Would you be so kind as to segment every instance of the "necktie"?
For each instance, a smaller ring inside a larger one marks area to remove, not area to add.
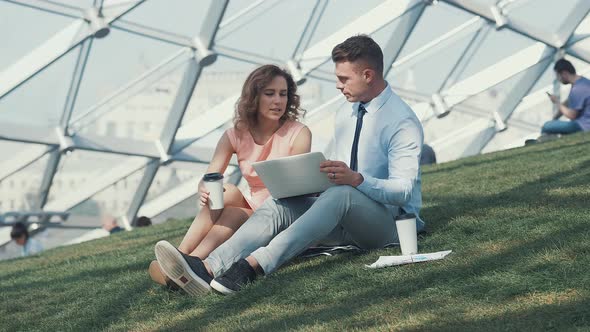
[[[351,153],[351,158],[350,167],[353,171],[357,171],[358,167],[358,158],[357,156],[359,139],[363,121],[363,117],[367,112],[363,105],[359,104],[356,127],[353,142]]]

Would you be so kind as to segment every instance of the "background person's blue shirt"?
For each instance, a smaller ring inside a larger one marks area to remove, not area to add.
[[[584,131],[590,131],[590,80],[584,77],[582,77],[575,81],[572,85],[568,99],[568,107],[578,112],[578,116],[575,120]]]
[[[21,253],[23,257],[32,255],[40,253],[40,252],[44,250],[40,242],[32,238],[28,238],[25,244],[22,248],[22,252]]]
[[[362,175],[365,181],[356,188],[375,201],[388,205],[395,215],[401,206],[406,212],[414,213],[418,216],[422,204],[421,191],[421,181],[419,161],[423,142],[423,131],[422,126],[415,114],[407,104],[391,90],[388,84],[385,89],[375,98],[364,105],[367,111],[363,118],[363,125],[359,140],[358,151],[358,170]],[[351,151],[356,124],[359,103],[353,103],[350,108],[343,108],[337,112],[336,117],[334,144],[334,155],[332,159],[350,163]],[[419,229],[423,228],[423,223],[420,219],[417,223]]]

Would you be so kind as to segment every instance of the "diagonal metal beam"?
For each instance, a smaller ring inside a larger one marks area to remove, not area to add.
[[[502,28],[507,29],[529,38],[535,41],[543,43],[556,48],[562,47],[564,42],[560,40],[559,36],[556,35],[548,36],[547,32],[541,31],[521,20],[518,20],[511,18]],[[452,6],[483,18],[494,24],[497,24],[497,17],[495,17],[492,9],[495,6],[490,6],[478,1],[466,0],[440,0]]]
[[[143,174],[134,194],[126,213],[123,217],[123,221],[126,225],[135,226],[135,222],[137,214],[140,208],[143,204],[148,192],[151,185],[157,173],[160,168],[159,160],[153,159],[148,162],[143,171]]]
[[[185,72],[182,79],[172,106],[166,121],[163,127],[161,136],[160,137],[160,143],[167,155],[171,152],[170,149],[188,105],[201,72],[201,66],[196,61],[192,60],[188,62],[188,67]]]
[[[583,28],[582,24],[585,20],[590,12],[590,2],[585,0],[582,1],[578,0],[577,5],[572,8],[566,17],[568,17],[562,21],[564,22],[560,28],[560,32],[564,31],[560,35],[562,38],[565,37],[565,47],[573,43],[573,41],[576,37],[576,33],[581,27]]]
[[[328,2],[327,0],[316,0],[316,3],[305,25],[304,30],[295,48],[291,57],[295,62],[299,61],[303,55],[303,53],[308,46],[314,33],[327,6]]]
[[[134,159],[129,159],[106,172],[102,172],[94,176],[90,176],[88,181],[79,189],[75,191],[65,192],[46,204],[45,203],[44,210],[59,211],[66,211],[82,203],[119,180],[126,177],[143,168],[146,164],[146,158],[132,158]]]
[[[87,62],[93,41],[93,39],[89,39],[82,43],[71,81],[60,123],[62,129],[64,134],[67,134],[71,116],[74,110],[75,105]]]
[[[279,63],[283,62],[283,60],[265,55],[257,54],[253,52],[249,52],[244,50],[240,50],[226,46],[224,46],[217,44],[219,45],[214,45],[213,50],[221,56],[231,59],[256,65],[261,65],[269,63]]]
[[[173,145],[171,149],[172,153],[177,153],[201,138],[227,123],[233,118],[235,101],[239,98],[239,94],[237,94],[227,98],[216,106],[204,112],[199,116],[192,120],[185,123],[178,131]]]
[[[528,70],[519,80],[515,85],[515,88],[510,90],[503,103],[499,107],[497,111],[494,111],[496,115],[496,129],[501,129],[509,119],[524,97],[529,94],[536,83],[551,64],[553,60],[553,56],[551,55],[542,61],[535,67]],[[478,154],[484,149],[497,134],[499,130],[496,130],[492,136],[485,139],[480,142],[478,142],[480,147]]]
[[[94,122],[101,116],[117,108],[117,106],[122,104],[138,94],[148,87],[157,82],[177,69],[188,61],[193,58],[194,55],[190,48],[184,48],[177,51],[154,67],[128,82],[112,93],[88,109],[72,119],[70,123],[71,128],[70,132],[75,132]]]
[[[224,19],[219,25],[219,34],[216,39],[217,42],[221,41],[231,34],[258,17],[260,15],[268,12],[282,0],[257,0],[259,1],[252,2],[246,7],[231,16]]]
[[[330,60],[331,51],[334,46],[352,35],[361,33],[368,34],[372,34],[403,15],[412,10],[417,6],[424,6],[425,2],[418,0],[389,0],[376,7],[327,37],[312,46],[303,52],[300,63],[303,76],[304,75],[311,72],[318,67]]]
[[[519,52],[508,57],[455,84],[441,93],[445,102],[449,108],[460,103],[470,97],[509,78],[518,73],[540,62],[555,51],[553,49],[541,43],[536,43]]]
[[[199,35],[196,39],[198,42],[198,46],[205,47],[206,50],[197,50],[197,58],[198,62],[190,61],[180,86],[171,111],[164,126],[160,140],[162,146],[168,154],[172,153],[174,140],[194,91],[196,85],[199,79],[203,66],[211,64],[210,62],[215,60],[206,60],[202,55],[209,52],[215,38],[219,25],[227,7],[228,0],[223,1],[214,1],[211,5],[208,13],[201,27]]]
[[[126,21],[128,20],[121,19],[116,22],[111,24],[112,28],[123,31],[143,37],[159,41],[168,43],[174,45],[187,47],[191,47],[192,43],[190,38],[186,36],[173,33],[134,22]]]
[[[170,155],[174,153],[174,142],[176,135],[195,89],[197,83],[200,77],[203,67],[211,64],[215,61],[216,57],[211,51],[212,46],[221,21],[228,4],[228,0],[223,1],[212,1],[205,19],[202,23],[199,34],[194,40],[196,50],[195,55],[195,59],[191,59],[186,69],[173,104],[163,128],[159,141],[157,143],[160,148],[161,155],[159,160],[154,159],[149,162],[145,170],[140,184],[133,196],[132,201],[126,212],[124,219],[129,223],[134,221],[138,211],[142,204],[145,198],[153,180],[157,173],[160,163],[167,163],[170,159]]]
[[[61,151],[56,148],[49,155],[49,159],[47,163],[42,177],[41,184],[39,189],[38,198],[34,203],[33,210],[41,210],[46,203],[48,198],[51,186],[61,159]]]
[[[407,11],[400,17],[398,19],[396,30],[391,35],[389,40],[385,44],[383,49],[384,59],[384,76],[385,78],[391,69],[394,62],[398,57],[416,25],[423,13],[427,4],[423,2],[412,7],[412,10]]]
[[[411,66],[417,62],[425,58],[435,56],[441,47],[449,47],[450,44],[459,39],[475,33],[485,25],[486,21],[475,16],[464,23],[422,46],[415,51],[408,54],[396,60],[391,66],[395,69]]]
[[[583,20],[581,20],[577,27],[573,32],[565,46],[567,48],[574,46],[577,43],[590,37],[590,17],[587,12],[586,15]]]
[[[462,53],[453,66],[447,77],[441,84],[437,90],[439,93],[444,88],[455,83],[459,77],[460,77],[464,70],[471,61],[472,57],[483,43],[487,36],[491,30],[491,24],[487,24],[482,26],[477,30]]]
[[[35,144],[24,149],[20,152],[9,159],[3,160],[0,164],[0,181],[2,181],[8,177],[22,170],[40,159],[55,149],[55,147],[51,146],[43,145],[39,145]]]

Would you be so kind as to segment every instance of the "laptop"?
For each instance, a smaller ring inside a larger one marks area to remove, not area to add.
[[[252,165],[258,175],[268,189],[272,197],[276,199],[323,192],[335,184],[330,182],[326,173],[320,172],[320,163],[326,160],[322,152],[311,152],[307,153],[275,159],[257,162],[253,163]]]

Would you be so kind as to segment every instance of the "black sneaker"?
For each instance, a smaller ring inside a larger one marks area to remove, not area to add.
[[[208,273],[203,263],[199,258],[183,254],[167,241],[159,241],[155,247],[155,254],[162,271],[176,284],[186,291],[189,295],[196,296],[205,294],[211,291],[210,285],[212,278]]]
[[[227,295],[237,292],[245,285],[252,282],[256,279],[256,272],[244,258],[235,263],[222,275],[212,280],[211,287],[222,294]]]

